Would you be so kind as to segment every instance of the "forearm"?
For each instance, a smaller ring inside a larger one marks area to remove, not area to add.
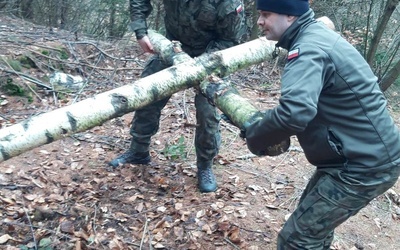
[[[130,26],[131,30],[135,32],[137,38],[139,39],[143,38],[143,36],[147,35],[147,24],[146,20],[147,18],[150,14],[152,10],[152,6],[150,0],[130,0],[129,11],[130,9],[130,17],[131,21]]]

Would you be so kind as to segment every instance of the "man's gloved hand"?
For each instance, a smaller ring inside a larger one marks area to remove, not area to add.
[[[263,117],[264,116],[262,112],[261,111],[257,111],[246,121],[240,129],[240,137],[244,139],[246,139],[246,131],[249,126],[258,120],[261,120]]]
[[[270,156],[276,156],[281,154],[285,152],[289,149],[290,145],[290,138],[287,138],[287,139],[283,141],[278,144],[271,146],[269,146],[265,149],[264,154]]]
[[[254,153],[257,155],[262,156],[266,155],[271,156],[276,156],[281,154],[285,152],[289,149],[290,145],[290,138],[288,137],[279,143],[274,145],[267,146],[263,149],[257,152]],[[263,119],[265,115],[264,113],[259,111],[260,112],[257,112],[250,118],[245,123],[243,127],[241,130],[240,136],[244,139],[246,139],[246,132],[250,126],[259,120]],[[268,141],[264,144],[268,145]]]
[[[271,146],[266,146],[266,148],[255,153],[256,155],[261,156],[266,156],[264,155],[272,156],[276,156],[281,154],[285,152],[289,149],[290,145],[290,138],[288,138],[279,143]],[[245,137],[245,131],[243,130],[242,129],[240,135],[243,139],[247,139]]]

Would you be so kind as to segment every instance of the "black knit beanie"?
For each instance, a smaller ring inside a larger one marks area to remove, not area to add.
[[[309,4],[308,0],[256,0],[257,8],[257,10],[267,11],[276,13],[280,14],[284,14],[294,16],[300,16],[302,15],[309,10]]]

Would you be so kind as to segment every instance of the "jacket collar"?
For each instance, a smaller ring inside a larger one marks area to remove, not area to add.
[[[298,18],[297,19],[283,34],[282,36],[276,45],[276,47],[281,47],[287,50],[289,50],[298,36],[301,30],[302,30],[306,27],[311,23],[315,21],[314,18],[314,13],[312,9],[309,9],[308,11]]]

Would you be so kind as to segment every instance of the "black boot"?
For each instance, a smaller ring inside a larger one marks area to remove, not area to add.
[[[198,163],[197,165],[198,171],[197,169],[198,184],[200,192],[204,193],[213,192],[217,189],[217,184],[215,176],[212,171],[212,162],[209,162],[205,163]]]
[[[139,152],[135,153],[130,150],[127,150],[126,152],[109,162],[108,165],[113,166],[111,167],[115,168],[126,163],[137,164],[146,164],[150,163],[151,160],[149,152]]]

